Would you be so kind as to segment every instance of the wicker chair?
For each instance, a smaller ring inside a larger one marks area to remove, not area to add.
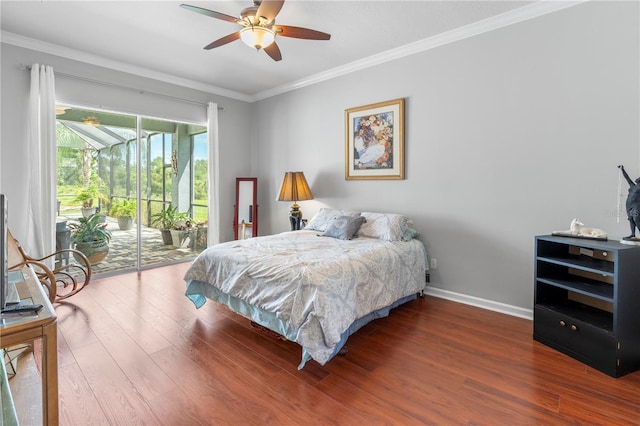
[[[70,249],[63,249],[41,258],[34,258],[25,253],[19,242],[8,231],[8,256],[9,270],[17,270],[26,265],[31,266],[35,272],[39,280],[48,292],[49,298],[52,303],[58,301],[66,299],[76,294],[89,284],[91,277],[92,270],[89,262],[84,254],[76,250]],[[71,253],[78,263],[69,262],[56,267],[52,270],[47,266],[47,262],[50,258],[54,265],[56,257],[60,258]]]

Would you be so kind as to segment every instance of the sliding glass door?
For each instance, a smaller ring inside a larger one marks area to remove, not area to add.
[[[206,247],[207,215],[206,177],[208,165],[206,127],[191,124],[77,108],[61,108],[58,117],[58,219],[61,236],[61,245],[69,244],[69,229],[63,224],[77,223],[82,215],[80,194],[92,185],[99,187],[102,193],[93,200],[100,219],[111,233],[110,249],[107,258],[93,267],[95,273],[147,268],[191,259]],[[133,215],[133,225],[127,225],[126,217]]]

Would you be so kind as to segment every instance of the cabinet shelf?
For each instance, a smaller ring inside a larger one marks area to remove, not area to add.
[[[598,274],[610,276],[614,276],[614,263],[612,262],[591,258],[583,255],[577,256],[573,255],[569,255],[566,257],[538,257],[538,260],[578,269]]]
[[[612,303],[614,302],[614,289],[613,285],[606,284],[593,280],[568,276],[554,277],[548,277],[540,276],[536,279],[540,282],[589,296]]]

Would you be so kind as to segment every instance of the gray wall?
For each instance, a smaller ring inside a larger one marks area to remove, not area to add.
[[[532,308],[534,236],[568,228],[571,220],[578,216],[586,225],[605,229],[613,239],[629,234],[626,217],[616,220],[618,177],[617,165],[623,163],[634,178],[640,174],[639,119],[639,15],[637,2],[611,3],[589,2],[584,4],[258,102],[256,114],[260,135],[256,149],[260,152],[259,176],[270,183],[262,194],[273,201],[284,171],[304,170],[316,199],[300,203],[305,217],[310,218],[321,206],[402,213],[412,218],[432,257],[438,259],[438,268],[432,272],[432,287],[437,293],[528,317]],[[406,98],[406,179],[401,181],[344,181],[344,109],[401,97]],[[270,232],[286,231],[288,203],[274,203],[260,218],[271,225]]]
[[[7,194],[10,201],[10,225],[17,237],[27,223],[26,218],[15,212],[25,211],[28,183],[24,179],[24,169],[29,163],[27,148],[28,108],[30,73],[23,67],[36,63],[52,65],[56,74],[56,100],[61,103],[135,114],[206,125],[206,102],[213,101],[223,108],[219,113],[220,156],[225,160],[220,162],[221,194],[221,238],[226,241],[233,238],[232,223],[236,176],[252,175],[252,162],[248,161],[246,153],[251,151],[253,131],[246,123],[251,113],[252,104],[156,81],[141,77],[2,43],[1,62],[1,123],[0,191]],[[68,77],[63,74],[79,76],[84,79],[110,83],[107,85]],[[121,88],[117,86],[135,87],[138,91]],[[183,102],[169,97],[189,100],[194,102]],[[150,92],[160,93],[167,96],[157,96]]]

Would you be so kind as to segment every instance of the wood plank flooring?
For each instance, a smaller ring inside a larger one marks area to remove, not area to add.
[[[228,424],[249,425],[367,425],[390,424],[493,425],[574,424],[640,425],[640,372],[614,379],[532,340],[532,322],[432,297],[416,300],[393,310],[390,316],[366,325],[348,340],[348,354],[336,357],[323,367],[312,361],[301,371],[296,370],[301,356],[298,345],[272,338],[250,326],[249,321],[210,301],[198,311],[183,295],[185,286],[182,277],[189,264],[180,264],[158,269],[94,280],[88,288],[64,303],[57,304],[59,339],[60,425],[139,424],[162,425]],[[25,368],[11,381],[20,397],[40,391]],[[21,424],[37,424],[31,408]]]

